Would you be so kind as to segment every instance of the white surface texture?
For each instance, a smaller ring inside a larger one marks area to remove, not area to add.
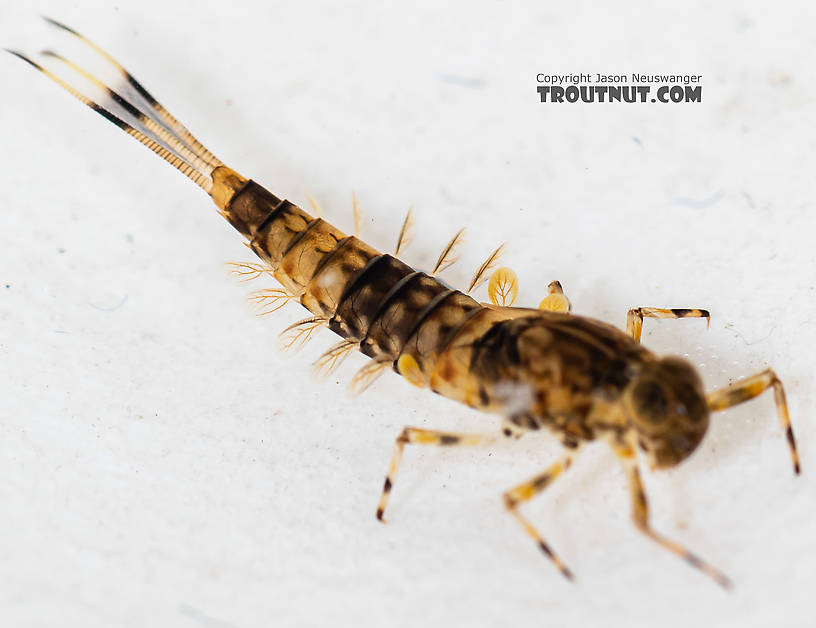
[[[795,479],[771,394],[716,416],[699,452],[673,471],[644,474],[656,529],[693,549],[734,578],[730,594],[640,535],[631,523],[625,477],[611,452],[601,443],[586,449],[569,473],[523,509],[578,577],[566,582],[503,510],[500,493],[550,464],[561,450],[547,433],[470,451],[408,447],[385,527],[373,515],[394,439],[404,425],[475,432],[497,429],[498,420],[410,386],[390,373],[356,399],[345,386],[364,358],[355,354],[329,381],[314,381],[310,364],[336,337],[324,331],[299,355],[279,352],[276,333],[305,314],[296,304],[271,317],[256,318],[243,297],[252,286],[235,284],[223,264],[252,257],[204,193],[136,143],[10,55],[2,56],[0,300],[0,620],[2,626],[206,626],[730,626],[811,625],[816,574],[816,461],[814,191],[816,160],[814,5],[803,2],[586,3],[412,2],[2,2],[0,44],[28,51],[74,48],[66,36],[40,22],[37,12],[62,20],[107,48],[223,161],[301,206],[311,194],[332,223],[351,231],[351,191],[356,191],[365,213],[363,236],[371,245],[390,251],[407,207],[415,206],[417,238],[403,259],[426,269],[458,227],[469,228],[462,258],[443,278],[461,288],[484,257],[503,240],[521,285],[518,304],[536,306],[552,279],[561,280],[576,312],[623,325],[627,307],[708,307],[712,321],[645,321],[643,341],[658,352],[687,355],[711,389],[773,366],[786,387],[804,473]],[[704,101],[699,104],[542,105],[535,91],[536,72],[702,73]]]

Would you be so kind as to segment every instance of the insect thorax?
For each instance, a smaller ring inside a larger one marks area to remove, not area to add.
[[[502,414],[510,425],[522,430],[552,429],[562,435],[565,443],[591,440],[604,433],[625,431],[628,427],[621,403],[622,395],[643,364],[654,359],[652,354],[612,327],[572,315],[530,311],[528,316],[496,323],[473,347],[472,371],[479,384],[483,409]]]

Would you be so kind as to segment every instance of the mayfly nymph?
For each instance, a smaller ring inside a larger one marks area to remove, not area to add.
[[[572,578],[570,571],[518,508],[541,492],[570,467],[585,443],[606,440],[622,463],[628,478],[634,523],[645,535],[726,587],[731,582],[722,572],[652,529],[637,456],[639,450],[653,469],[671,468],[695,452],[708,429],[711,414],[752,399],[772,388],[779,420],[786,437],[795,473],[799,474],[799,461],[782,383],[770,368],[725,388],[707,393],[695,368],[682,358],[657,356],[639,343],[644,318],[711,318],[705,309],[639,307],[628,311],[625,330],[574,313],[560,283],[555,280],[537,309],[512,307],[519,289],[515,273],[507,267],[496,268],[501,246],[478,268],[466,292],[452,288],[435,276],[451,262],[462,232],[451,238],[431,271],[417,271],[397,257],[410,236],[411,216],[406,217],[393,254],[383,253],[271,192],[222,163],[105,51],[62,23],[47,21],[82,41],[116,70],[131,97],[124,97],[78,65],[51,51],[42,52],[42,61],[11,51],[182,172],[211,196],[220,214],[241,234],[260,262],[233,264],[234,273],[246,281],[270,274],[282,287],[257,291],[252,296],[266,314],[297,300],[311,315],[283,331],[290,343],[304,343],[319,328],[331,329],[341,339],[317,360],[317,369],[331,373],[351,351],[359,351],[372,359],[352,378],[352,386],[361,391],[387,370],[395,371],[410,383],[501,418],[501,433],[510,438],[546,428],[564,445],[565,455],[550,467],[504,493],[504,506],[565,577]],[[406,426],[398,436],[375,515],[382,521],[406,443],[448,446],[481,444],[494,435],[460,434]],[[122,112],[122,118],[88,97],[76,84],[77,80],[92,85]],[[480,303],[469,294],[487,280],[490,303]]]

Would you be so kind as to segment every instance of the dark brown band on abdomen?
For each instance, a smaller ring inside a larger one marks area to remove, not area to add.
[[[248,180],[232,197],[224,210],[227,220],[240,232],[248,238],[253,238],[261,226],[283,201],[252,180]]]
[[[442,293],[449,292],[448,288],[433,278],[421,273],[416,273],[407,276],[403,283],[394,286],[390,296],[379,309],[371,324],[366,337],[361,344],[361,352],[379,360],[394,360],[399,356],[404,344],[419,324],[429,304]]]
[[[382,255],[373,259],[350,280],[344,289],[335,312],[329,323],[330,329],[345,338],[355,340],[361,340],[365,337],[377,311],[384,298],[395,284],[415,270],[391,255]]]

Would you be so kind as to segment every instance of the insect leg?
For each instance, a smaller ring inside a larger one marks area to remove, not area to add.
[[[720,411],[747,401],[756,397],[769,388],[773,387],[775,401],[779,422],[785,434],[791,454],[795,475],[800,473],[799,457],[791,424],[783,385],[773,370],[769,369],[735,383],[725,388],[709,393],[706,398],[710,411]]]
[[[384,513],[402,458],[404,448],[406,443],[426,445],[449,446],[470,446],[484,444],[495,439],[495,435],[477,434],[460,434],[409,427],[405,427],[396,440],[392,457],[378,504],[376,515],[379,520],[385,522]]]
[[[632,336],[635,340],[640,341],[643,321],[644,317],[647,318],[674,319],[692,317],[697,317],[706,318],[709,325],[710,323],[710,313],[706,309],[688,308],[665,308],[642,307],[631,309],[627,312],[626,333]]]
[[[632,507],[632,514],[633,520],[638,529],[651,539],[660,545],[701,571],[723,587],[727,589],[732,586],[730,579],[723,573],[701,559],[679,544],[660,535],[651,528],[649,521],[649,511],[647,499],[637,465],[634,447],[618,447],[616,452],[628,475]]]
[[[504,493],[503,497],[505,506],[510,514],[516,519],[544,553],[567,579],[572,580],[573,576],[571,572],[543,539],[539,533],[525,517],[518,510],[519,504],[529,500],[544,490],[562,473],[570,467],[577,453],[577,449],[555,463],[543,472],[536,475],[527,481]]]
[[[542,310],[566,313],[571,311],[571,304],[569,300],[564,294],[563,289],[559,281],[555,280],[548,285],[549,294],[540,302],[538,309]]]

